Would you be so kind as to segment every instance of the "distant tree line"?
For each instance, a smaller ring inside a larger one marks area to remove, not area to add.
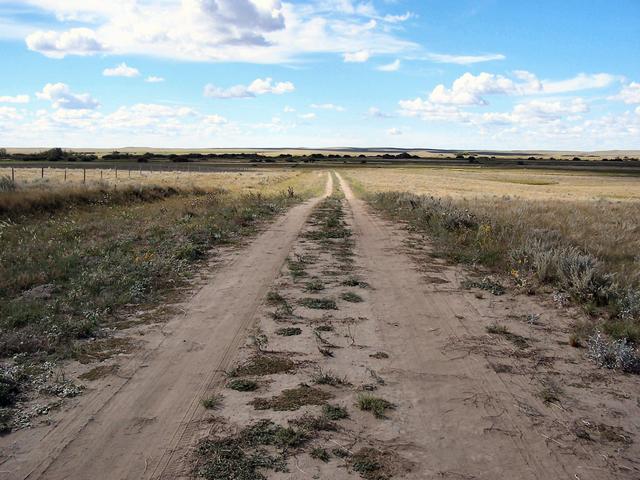
[[[40,152],[30,153],[8,153],[5,148],[0,148],[0,160],[33,161],[48,161],[52,162],[63,161],[67,162],[82,161],[86,162],[95,160],[98,158],[95,154],[66,151],[60,148],[54,148]]]

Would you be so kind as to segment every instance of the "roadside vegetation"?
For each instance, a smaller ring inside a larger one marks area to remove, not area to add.
[[[533,293],[538,288],[548,286],[555,290],[558,301],[572,300],[583,306],[594,320],[587,325],[576,325],[577,334],[588,339],[600,329],[615,339],[626,339],[637,344],[640,340],[640,212],[636,203],[530,201],[509,199],[477,200],[471,202],[422,196],[409,193],[387,192],[371,194],[368,199],[374,207],[399,220],[406,221],[412,230],[428,234],[433,240],[439,254],[458,262],[485,267],[508,276],[515,287]]]
[[[202,264],[212,255],[214,247],[234,244],[257,232],[262,224],[321,188],[321,178],[314,173],[305,173],[299,184],[303,189],[298,191],[290,179],[266,193],[244,193],[218,189],[205,190],[197,189],[186,190],[153,186],[130,187],[119,189],[61,189],[0,192],[0,205],[4,214],[0,219],[0,408],[9,408],[29,395],[41,364],[71,358],[84,363],[104,359],[116,353],[126,353],[136,347],[132,342],[112,333],[150,319],[140,316],[140,312],[150,312],[160,303],[170,303]],[[152,321],[162,320],[159,313],[150,317]]]

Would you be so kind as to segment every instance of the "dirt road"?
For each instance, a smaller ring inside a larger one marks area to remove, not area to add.
[[[26,433],[12,444],[13,454],[0,468],[10,479],[170,479],[188,477],[194,465],[193,446],[204,437],[230,439],[257,420],[296,425],[323,410],[326,402],[349,413],[338,423],[308,431],[287,455],[288,472],[268,471],[268,479],[331,478],[399,478],[422,479],[631,479],[640,477],[640,453],[634,439],[639,432],[640,399],[636,380],[620,375],[607,377],[584,361],[582,353],[558,341],[567,337],[570,313],[560,312],[544,300],[511,293],[500,297],[461,287],[471,273],[431,256],[427,241],[411,236],[392,223],[381,219],[353,194],[345,179],[336,175],[345,199],[321,203],[319,199],[297,206],[221,266],[184,308],[184,313],[169,322],[157,337],[147,338],[147,356],[137,357],[85,397],[74,413],[43,434],[39,430]],[[240,365],[258,390],[249,392],[225,388],[222,373]],[[375,416],[361,407],[364,394],[389,401],[385,414]],[[201,398],[223,392],[222,407],[213,413],[200,406]],[[282,371],[246,368],[258,359],[286,362]],[[498,322],[509,326],[502,334],[491,334],[486,327]],[[329,178],[326,195],[333,189]]]
[[[315,199],[291,209],[241,251],[232,254],[198,293],[182,307],[185,312],[165,324],[157,339],[148,339],[149,346],[144,356],[138,356],[120,368],[117,377],[113,377],[87,395],[76,409],[53,428],[19,432],[6,449],[12,454],[0,467],[2,478],[23,479],[116,479],[177,478],[181,472],[188,472],[183,449],[193,443],[203,412],[199,402],[208,392],[218,389],[220,380],[239,346],[243,344],[257,308],[288,254],[292,244],[309,214],[321,199]],[[332,177],[328,176],[325,195],[329,195],[333,188]]]

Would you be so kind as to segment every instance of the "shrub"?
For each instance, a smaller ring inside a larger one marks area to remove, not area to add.
[[[607,339],[601,332],[597,332],[588,339],[587,346],[588,357],[596,363],[600,368],[617,369],[629,373],[640,373],[640,357],[633,345],[628,342],[627,339],[611,340]]]

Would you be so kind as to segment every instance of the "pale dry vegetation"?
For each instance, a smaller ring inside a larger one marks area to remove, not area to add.
[[[436,252],[456,261],[486,267],[509,277],[514,285],[525,290],[547,285],[584,307],[594,320],[592,324],[579,326],[578,333],[587,339],[598,327],[615,338],[640,342],[640,202],[635,200],[640,193],[640,177],[589,176],[550,172],[542,174],[555,182],[553,194],[539,190],[533,199],[523,185],[536,183],[541,174],[523,171],[515,172],[497,172],[489,170],[480,172],[440,171],[430,169],[417,172],[414,179],[405,178],[406,173],[386,170],[378,172],[367,170],[350,172],[360,191],[377,208],[398,219],[407,221],[412,229],[425,232],[434,240]],[[517,183],[506,183],[505,178],[518,179]],[[496,176],[505,182],[496,187]],[[591,183],[588,196],[585,191],[587,181]],[[457,183],[453,189],[447,182]],[[402,193],[390,191],[401,189]],[[613,197],[625,198],[617,201]]]

